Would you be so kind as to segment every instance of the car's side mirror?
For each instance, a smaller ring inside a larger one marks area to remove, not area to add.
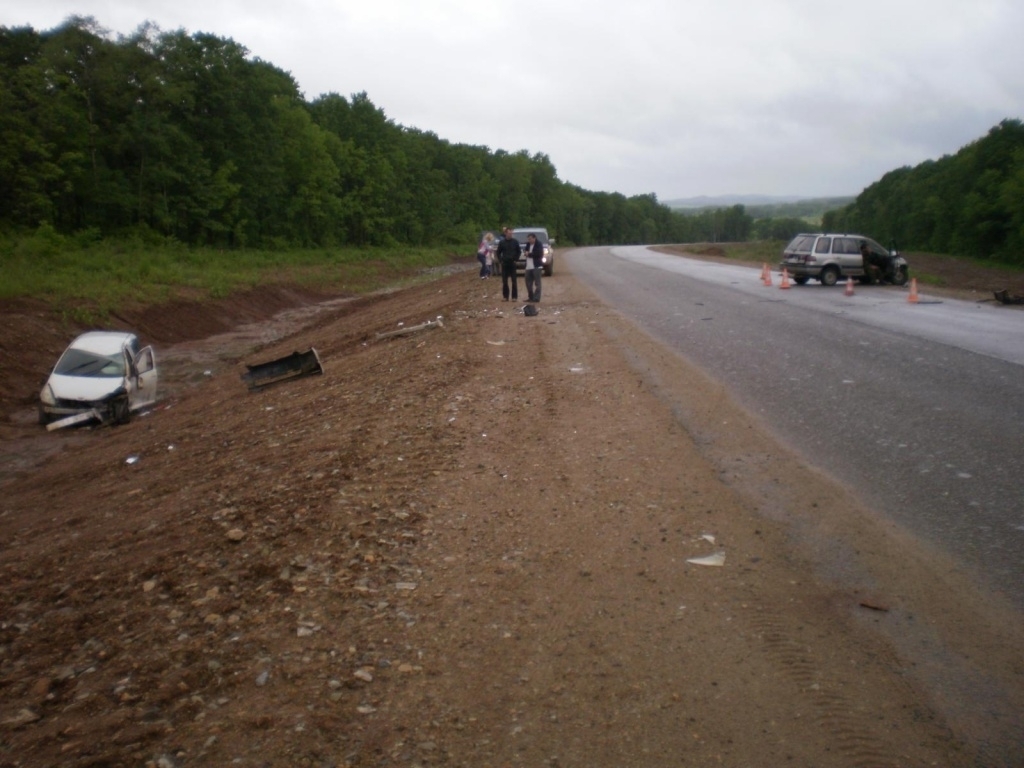
[[[556,241],[554,238],[550,238],[549,240],[549,244],[553,247],[556,245]]]

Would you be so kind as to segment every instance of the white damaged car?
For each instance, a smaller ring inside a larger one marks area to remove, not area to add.
[[[151,347],[141,347],[138,337],[129,332],[92,331],[77,337],[61,356],[40,393],[39,421],[50,429],[91,421],[118,424],[129,423],[132,413],[156,403],[157,373],[155,355]]]

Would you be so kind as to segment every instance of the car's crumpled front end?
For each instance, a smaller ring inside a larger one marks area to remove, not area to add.
[[[88,378],[55,374],[50,377],[40,393],[40,421],[45,424],[72,416],[83,416],[89,414],[100,421],[116,421],[123,417],[122,406],[128,396],[124,378]]]

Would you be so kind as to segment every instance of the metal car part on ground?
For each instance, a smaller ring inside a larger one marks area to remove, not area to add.
[[[304,352],[296,351],[287,356],[258,364],[246,364],[247,372],[241,375],[242,380],[246,382],[249,390],[253,391],[272,384],[304,376],[323,373],[323,369],[318,353],[314,347]]]

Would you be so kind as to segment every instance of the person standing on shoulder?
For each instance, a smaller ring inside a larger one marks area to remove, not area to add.
[[[482,279],[488,278],[491,273],[491,258],[490,251],[491,245],[494,239],[494,235],[490,232],[486,232],[478,247],[477,257],[481,264],[480,277]]]
[[[524,276],[528,297],[528,301],[536,303],[541,301],[541,281],[543,266],[543,245],[537,238],[535,234],[531,233],[527,237],[528,242],[526,256],[526,263]]]
[[[873,285],[881,282],[880,275],[878,268],[874,263],[873,256],[866,242],[861,241],[860,246],[860,250],[862,258],[864,274],[868,283]]]
[[[504,237],[497,245],[497,255],[501,266],[503,299],[507,301],[510,297],[514,301],[518,301],[518,293],[516,271],[516,264],[521,252],[521,244],[514,238],[511,228],[504,227]]]

